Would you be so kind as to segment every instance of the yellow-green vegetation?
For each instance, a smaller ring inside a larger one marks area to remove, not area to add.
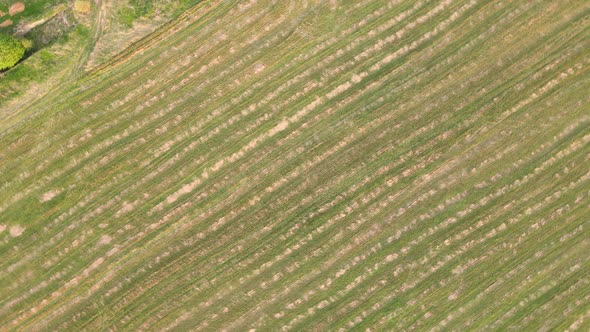
[[[30,50],[32,49],[34,45],[33,41],[29,39],[23,38],[24,39],[20,39],[20,42],[23,47],[26,50],[24,51]]]
[[[15,65],[24,55],[25,51],[25,46],[18,40],[12,36],[0,33],[0,70],[6,69],[11,67]]]
[[[409,331],[481,330],[485,331],[590,330],[590,57],[589,1],[381,0],[338,1],[203,0],[90,72],[83,71],[92,43],[71,62],[69,73],[45,94],[16,97],[0,108],[0,329],[35,331],[249,331],[315,331],[334,330]],[[89,41],[101,35],[106,4],[95,11]]]

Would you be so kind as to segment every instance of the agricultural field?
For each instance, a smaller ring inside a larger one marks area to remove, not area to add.
[[[484,0],[268,0],[136,1],[100,1],[82,4],[77,1],[36,1],[71,11],[78,25],[67,34],[0,75],[0,331],[449,331],[590,331],[590,41],[590,2],[583,0],[488,1]],[[28,77],[44,77],[24,82],[18,68],[28,68]],[[0,0],[0,10],[11,2]]]

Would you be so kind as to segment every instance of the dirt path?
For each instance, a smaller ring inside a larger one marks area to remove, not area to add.
[[[107,17],[106,13],[107,9],[107,1],[99,0],[95,3],[99,6],[99,10],[95,21],[94,31],[94,35],[93,37],[95,43],[100,37],[103,33],[107,24]]]
[[[25,23],[21,25],[18,26],[16,31],[15,34],[17,36],[23,36],[27,33],[32,29],[44,23],[52,17],[45,18],[29,23]]]

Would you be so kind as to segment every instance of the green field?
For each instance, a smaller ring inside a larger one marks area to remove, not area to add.
[[[104,0],[66,40],[43,51],[53,55],[53,71],[35,85],[9,86],[7,77],[42,56],[36,53],[0,77],[0,93],[7,91],[0,103],[0,331],[354,331],[590,331],[590,2],[583,0],[480,1],[340,0],[222,0],[180,1],[175,6],[187,9],[110,58],[89,68],[86,63],[112,20],[135,26]]]

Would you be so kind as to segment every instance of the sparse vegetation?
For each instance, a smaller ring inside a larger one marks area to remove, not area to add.
[[[28,32],[26,36],[33,40],[34,45],[39,48],[46,46],[55,41],[61,38],[66,38],[68,33],[78,24],[70,10],[65,10],[60,12],[48,20],[43,24],[35,27]]]
[[[167,1],[145,2],[149,12],[127,6],[131,1],[105,2],[83,15],[69,33],[35,53],[0,76],[0,330],[61,331],[508,331],[590,331],[590,190],[590,22],[588,1],[402,1],[372,0],[346,1],[177,1],[170,12],[187,5],[177,17],[156,20]],[[117,49],[101,51],[115,33],[127,42]],[[147,34],[137,32],[145,21],[155,25]]]

